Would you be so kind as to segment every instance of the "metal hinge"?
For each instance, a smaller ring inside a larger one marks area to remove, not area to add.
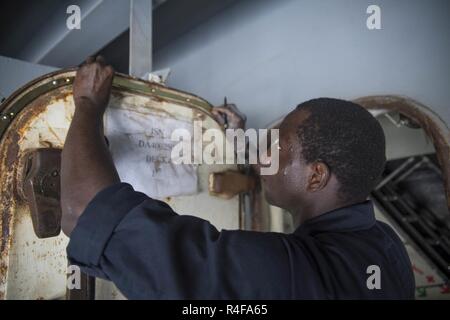
[[[21,197],[28,204],[30,211],[34,230],[38,238],[47,238],[59,235],[61,228],[60,184],[61,149],[49,148],[42,148],[30,151],[25,154],[23,169],[22,182],[19,181],[18,190]]]
[[[257,184],[255,176],[249,176],[237,171],[230,171],[211,173],[209,176],[209,193],[212,195],[224,198],[229,199],[241,193],[245,193],[255,189]]]

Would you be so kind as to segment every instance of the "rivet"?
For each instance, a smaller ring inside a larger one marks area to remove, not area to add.
[[[67,77],[66,82],[70,82],[70,79],[68,78]]]
[[[14,113],[12,112],[9,114],[12,118],[14,115]]]
[[[9,120],[9,117],[6,115],[4,115],[0,117],[2,118],[0,119],[5,120]]]
[[[190,99],[188,98],[185,100],[188,102],[190,102]]]
[[[151,89],[152,94],[153,93],[157,91],[155,89]]]
[[[58,84],[57,83],[57,81],[55,80],[51,83],[54,85]]]

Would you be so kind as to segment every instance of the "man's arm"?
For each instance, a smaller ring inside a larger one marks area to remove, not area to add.
[[[291,294],[287,287],[291,278],[287,249],[280,235],[276,234],[236,231],[219,231],[207,221],[191,216],[179,216],[167,204],[150,198],[144,194],[136,191],[129,184],[121,183],[104,140],[102,121],[104,111],[108,103],[113,72],[100,61],[95,63],[91,60],[78,71],[74,84],[75,113],[64,147],[62,163],[62,187],[63,231],[71,237],[66,251],[70,264],[79,265],[86,274],[111,280],[129,298],[195,298],[266,298],[271,297],[290,298]],[[271,277],[272,273],[281,276]]]
[[[166,203],[150,198],[144,194],[136,191],[128,183],[118,183],[104,189],[97,194],[84,211],[72,233],[67,251],[70,264],[78,265],[86,274],[112,281],[128,299],[245,299],[292,298],[292,278],[290,257],[293,249],[280,233],[268,233],[245,231],[219,231],[207,221],[193,216],[176,214]],[[305,267],[300,268],[306,275],[310,270],[305,256]]]
[[[120,182],[119,177],[105,141],[103,131],[103,116],[109,100],[114,72],[111,66],[107,66],[101,56],[95,59],[91,57],[78,69],[73,85],[73,96],[75,104],[75,112],[66,139],[62,154],[61,175],[61,184],[62,228],[65,234],[69,236],[74,228],[78,219],[88,204],[99,191],[112,184]]]

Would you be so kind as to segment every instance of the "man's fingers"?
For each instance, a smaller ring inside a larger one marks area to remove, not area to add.
[[[212,112],[217,121],[222,125],[226,125],[226,127],[234,129],[245,128],[246,116],[241,112],[239,110],[234,104],[226,104],[213,108]]]
[[[94,56],[89,56],[86,60],[84,64],[89,64],[94,62],[95,60]]]
[[[114,74],[115,70],[114,69],[111,65],[107,65],[106,68],[106,70],[113,74]]]
[[[97,62],[98,63],[102,66],[106,66],[106,61],[103,56],[99,55],[97,56],[91,56],[87,57],[87,58],[80,66],[80,67]]]
[[[79,65],[79,69],[80,68],[87,65],[92,63],[95,62],[95,57],[93,56],[89,56]]]
[[[97,66],[107,72],[105,74],[109,77],[113,77],[114,73],[114,71],[113,67],[107,64],[105,59],[103,58],[105,57],[98,55],[100,56],[93,57],[95,56],[89,56],[79,67],[80,69],[84,69],[86,71],[90,65],[93,66]]]
[[[218,122],[222,125],[224,125],[231,119],[235,116],[233,112],[232,112],[226,108],[220,107],[215,107],[212,112]]]
[[[228,116],[233,116],[235,113],[233,111],[228,108],[220,106],[221,107],[216,107],[212,110],[214,110],[220,113],[220,114],[224,114]]]
[[[228,104],[225,106],[235,114],[237,115],[244,120],[246,120],[246,115],[239,110],[235,104]]]
[[[237,107],[235,104],[225,104],[227,105],[223,105],[216,107],[225,112],[229,115],[233,114],[238,116],[245,120],[246,119],[246,115],[241,112]]]
[[[105,58],[104,60],[103,56],[99,55],[96,57],[96,63],[97,61],[100,65],[104,66],[106,63]]]
[[[218,110],[216,109],[218,108],[213,108],[215,109],[211,109],[213,110],[211,111],[216,121],[219,122],[220,125],[224,125],[225,121],[223,114]]]

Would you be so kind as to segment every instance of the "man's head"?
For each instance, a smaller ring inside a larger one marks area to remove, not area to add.
[[[289,113],[280,125],[279,156],[279,172],[272,176],[262,176],[266,197],[270,203],[301,215],[305,212],[317,211],[321,208],[330,208],[342,206],[364,201],[376,184],[383,170],[385,161],[385,139],[383,131],[377,120],[366,110],[357,104],[339,99],[321,98],[308,101],[298,105],[296,109]]]

